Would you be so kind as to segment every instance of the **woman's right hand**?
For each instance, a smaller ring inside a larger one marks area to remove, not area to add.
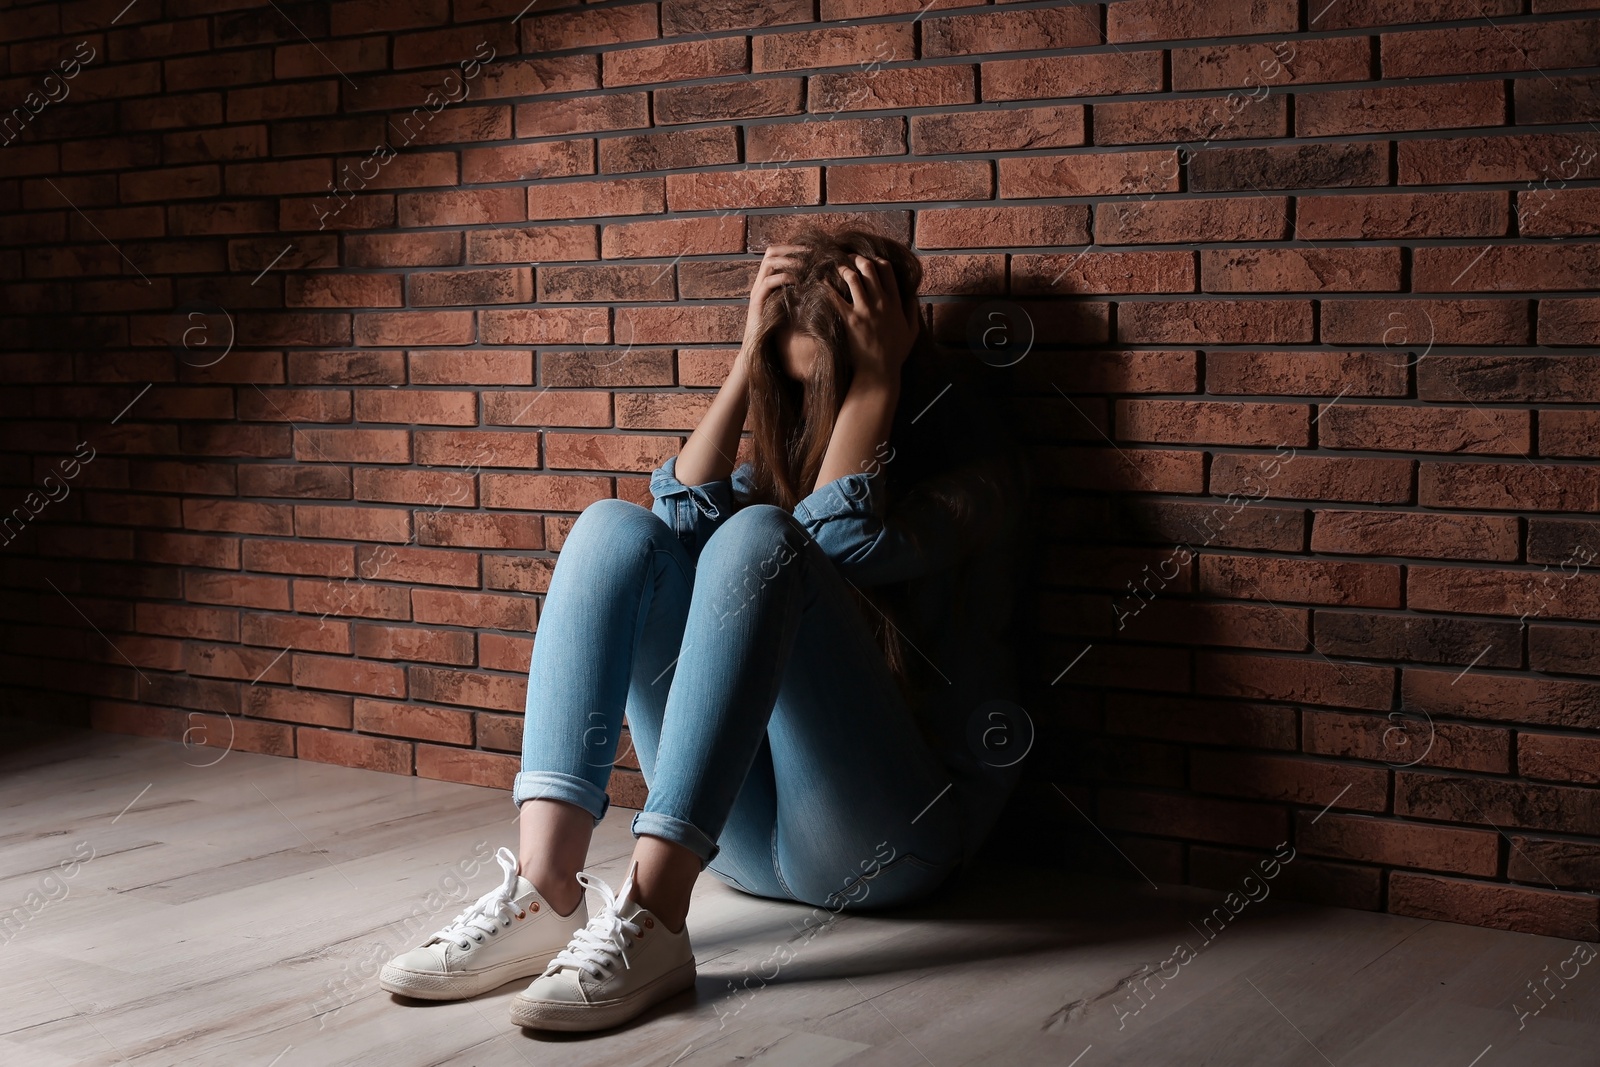
[[[780,286],[794,282],[797,277],[791,272],[802,262],[796,253],[805,251],[804,245],[769,245],[766,249],[753,282],[741,350],[741,357],[749,352],[758,333],[766,300]]]

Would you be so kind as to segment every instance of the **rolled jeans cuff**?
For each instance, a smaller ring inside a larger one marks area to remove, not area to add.
[[[524,800],[543,799],[562,801],[576,806],[590,813],[597,825],[609,807],[609,798],[605,791],[585,779],[553,771],[521,771],[515,776],[512,789],[512,799],[519,810]]]
[[[657,812],[641,810],[634,817],[631,824],[632,833],[636,837],[647,834],[676,843],[688,849],[699,857],[703,867],[716,857],[720,849],[716,842],[695,826],[683,820]]]

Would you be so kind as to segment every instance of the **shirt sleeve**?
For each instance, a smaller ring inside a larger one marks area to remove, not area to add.
[[[740,506],[736,498],[736,492],[749,492],[749,464],[743,464],[728,477],[692,486],[680,482],[675,474],[676,454],[653,471],[651,476],[652,512],[668,524],[691,554],[696,558],[706,542],[720,525]]]
[[[886,467],[873,474],[849,473],[816,489],[794,507],[795,517],[846,577],[860,586],[908,580],[955,565],[965,553],[982,544],[999,527],[1005,502],[993,460],[976,460],[918,486],[890,509],[884,485]]]

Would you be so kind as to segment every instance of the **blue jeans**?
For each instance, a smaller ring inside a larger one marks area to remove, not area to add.
[[[749,504],[728,517],[705,542],[696,560],[663,519],[632,502],[605,498],[586,508],[569,533],[551,579],[532,652],[520,773],[513,784],[514,802],[543,797],[577,805],[599,820],[609,805],[606,789],[625,713],[650,796],[631,829],[688,847],[721,880],[745,892],[845,910],[898,904],[930,893],[963,862],[962,825],[951,775],[923,740],[846,581],[792,515],[779,507]]]

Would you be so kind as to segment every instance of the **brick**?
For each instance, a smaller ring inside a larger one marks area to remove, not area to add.
[[[1452,663],[1514,668],[1520,666],[1520,628],[1515,624],[1490,620],[1412,615],[1391,615],[1342,611],[1318,611],[1314,616],[1316,649],[1330,655],[1429,663]]]
[[[410,774],[412,762],[412,745],[407,742],[301,727],[296,730],[297,755],[302,759],[394,774]]]
[[[1600,345],[1600,298],[1544,300],[1539,302],[1537,340],[1540,345]]]
[[[1209,3],[1204,0],[1124,0],[1119,3],[1108,4],[1106,11],[1106,41],[1111,43],[1208,37],[1243,36],[1268,33],[1292,32],[1298,29],[1299,7],[1290,0],[1218,0]]]
[[[1600,630],[1548,625],[1536,625],[1529,628],[1528,639],[1529,668],[1543,672],[1600,675]]]
[[[243,544],[243,565],[247,570],[289,574],[346,577],[354,574],[354,554],[349,546],[310,544],[283,541],[247,540]]]
[[[271,651],[223,645],[191,645],[186,648],[182,669],[194,676],[266,682],[280,684],[289,684],[289,666],[287,660],[279,658]]]
[[[350,467],[332,467],[327,464],[252,464],[238,469],[238,493],[242,496],[280,496],[293,499],[324,499],[328,501],[347,501],[350,497]]]
[[[555,136],[649,127],[649,93],[639,92],[555,99],[541,99],[517,105],[515,113],[516,135],[522,138]]]
[[[1523,732],[1518,735],[1517,771],[1524,776],[1536,779],[1587,784],[1600,783],[1600,742],[1593,738]]]
[[[416,462],[425,467],[460,467],[465,470],[476,470],[482,467],[539,467],[539,434],[522,430],[418,430],[414,436],[416,443]]]
[[[475,657],[475,643],[472,633],[415,627],[398,627],[364,623],[354,625],[355,655],[368,659],[385,660],[420,661],[446,664],[471,665]],[[357,729],[371,729],[362,725],[359,702],[357,708]]]
[[[1318,15],[1310,19],[1310,29],[1329,30],[1448,20],[1461,20],[1518,14],[1522,5],[1516,0],[1342,0],[1337,4],[1321,9]]]
[[[402,194],[395,198],[399,226],[406,228],[445,226],[459,226],[488,223],[522,222],[528,218],[528,202],[521,188],[506,187]]]
[[[425,471],[364,468],[357,468],[354,477],[354,500],[414,504],[440,508],[449,506],[472,507],[476,505],[476,491],[473,476],[453,471]]]
[[[1509,516],[1439,515],[1393,511],[1345,511],[1320,508],[1313,521],[1311,548],[1316,552],[1470,560],[1514,561],[1519,553],[1517,520]]]
[[[318,614],[323,624],[327,615],[398,619],[408,618],[409,604],[406,590],[399,587],[374,585],[363,581],[346,579],[338,582],[301,581],[294,583],[294,607],[297,612]]]
[[[1214,495],[1235,494],[1253,499],[1261,498],[1356,502],[1374,504],[1410,503],[1411,499],[1411,460],[1344,457],[1256,455],[1245,453],[1228,453],[1215,456],[1210,469],[1210,492]]]
[[[668,205],[675,211],[714,210],[751,207],[783,207],[821,203],[822,171],[820,167],[784,167],[773,169],[745,169],[729,171],[711,171],[667,175],[666,183]]]
[[[406,383],[404,361],[400,353],[348,352],[294,352],[289,354],[289,378],[292,383],[309,385],[326,384],[348,385],[365,384],[399,385]]]
[[[1569,356],[1433,356],[1417,364],[1417,394],[1419,399],[1435,401],[1600,402],[1600,372],[1590,360]]]
[[[538,515],[499,515],[462,513],[436,514],[419,512],[416,516],[417,544],[496,549],[541,549],[545,547],[544,523]]]
[[[1278,602],[1370,607],[1399,607],[1401,603],[1401,570],[1395,565],[1295,558],[1261,558],[1226,555],[1202,555],[1198,591],[1211,595],[1249,599],[1262,599]]]
[[[1392,867],[1401,867],[1493,878],[1498,870],[1498,837],[1493,831],[1433,826],[1365,816],[1330,813],[1313,821],[1313,816],[1302,811],[1297,818],[1295,844],[1298,852]]]
[[[1177,153],[1169,151],[1111,153],[1003,158],[999,161],[998,176],[999,196],[1006,199],[1071,196],[1103,196],[1145,192],[1169,192],[1178,190],[1178,172]]]
[[[991,61],[980,65],[984,101],[1029,100],[1159,92],[1163,88],[1162,53],[1158,51],[1118,52]]]
[[[1302,343],[1311,341],[1313,330],[1311,306],[1304,301],[1241,300],[1237,301],[1147,301],[1124,303],[1118,307],[1117,342],[1134,344],[1201,343],[1223,344]]]
[[[653,265],[616,264],[600,266],[555,266],[539,268],[538,296],[539,302],[604,302],[662,300],[674,300],[677,294],[674,277],[670,268]]]
[[[361,545],[357,548],[358,572],[363,581],[398,582],[475,587],[479,578],[478,558],[473,554],[421,548]],[[440,508],[436,507],[432,512],[419,514],[440,515]]]
[[[600,477],[559,475],[486,473],[482,477],[483,506],[487,508],[512,508],[520,510],[547,510],[580,511],[590,503],[611,496],[610,478]]]
[[[674,384],[672,349],[636,348],[630,346],[609,360],[599,361],[594,353],[551,351],[542,354],[540,362],[541,383],[547,387],[566,388],[621,386],[668,386]]]
[[[508,229],[471,230],[466,236],[466,261],[473,263],[540,263],[594,259],[599,255],[596,226],[528,226]],[[461,261],[458,255],[442,265],[453,265]]]
[[[1104,103],[1093,106],[1094,141],[1098,144],[1123,144],[1196,141],[1204,143],[1219,140],[1282,137],[1288,134],[1288,112],[1284,96],[1267,96],[1259,101],[1237,97],[1194,97],[1171,100]]]
[[[1316,806],[1382,812],[1387,806],[1388,774],[1381,769],[1287,756],[1199,750],[1190,755],[1190,786],[1200,792]]]
[[[1552,573],[1548,566],[1536,571],[1489,571],[1472,568],[1412,567],[1407,576],[1407,602],[1420,609],[1518,616],[1519,621],[1527,617],[1593,621],[1600,618],[1600,584],[1593,575],[1565,572]]]
[[[1393,670],[1388,668],[1277,656],[1201,652],[1197,658],[1196,686],[1198,691],[1222,696],[1290,701],[1319,705],[1383,710],[1389,707]]]
[[[1403,396],[1407,390],[1406,362],[1392,353],[1314,352],[1291,353],[1236,351],[1211,351],[1206,358],[1206,391],[1213,394],[1263,394],[1297,396]]]
[[[565,13],[541,12],[537,17],[524,19],[521,23],[521,50],[526,53],[543,53],[599,45],[609,46],[620,43],[655,39],[659,37],[656,13],[652,7],[625,7]]]
[[[480,342],[492,345],[573,344],[604,344],[610,341],[609,316],[604,308],[528,308],[485,310],[479,313]]]
[[[406,355],[411,383],[415,385],[532,385],[532,354],[528,352],[465,350],[439,350],[411,352]]]
[[[1562,176],[1578,165],[1579,158],[1600,151],[1600,137],[1568,134],[1504,134],[1487,136],[1427,139],[1399,141],[1396,151],[1398,185],[1449,183],[1518,182],[1539,182],[1552,173]]]
[[[532,639],[522,637],[483,633],[478,635],[479,666],[487,670],[504,670],[522,674],[527,674],[531,655]],[[521,720],[517,720],[516,731],[518,742],[513,748],[520,749]],[[485,719],[479,716],[480,730]]]
[[[1200,252],[1202,289],[1209,292],[1243,292],[1398,291],[1402,286],[1400,248],[1359,248],[1207,249]]]
[[[851,25],[754,35],[751,39],[751,70],[758,73],[775,71],[810,70],[843,66],[878,65],[912,59],[916,56],[915,26],[903,22]]]
[[[1469,718],[1494,721],[1514,721],[1541,726],[1570,726],[1577,729],[1593,729],[1600,720],[1600,683],[1589,681],[1558,681],[1511,673],[1492,673],[1481,670],[1463,673],[1406,666],[1400,679],[1400,696],[1407,707],[1420,707],[1436,717]]]
[[[1264,241],[1286,239],[1290,234],[1288,198],[1263,196],[1172,200],[1140,200],[1106,203],[1097,206],[1094,223],[1094,241],[1101,244],[1182,243],[1255,240]]]
[[[1394,913],[1428,919],[1447,918],[1487,927],[1578,939],[1588,938],[1595,923],[1597,905],[1593,896],[1401,872],[1395,872],[1389,878],[1389,910]]]
[[[713,398],[703,394],[620,393],[615,396],[618,427],[633,429],[661,429],[690,431],[700,423]]]
[[[920,106],[954,106],[977,102],[974,67],[966,65],[937,65],[933,66],[866,70],[812,75],[807,80],[808,109],[812,113],[835,117],[844,112]]]
[[[296,654],[293,658],[293,683],[298,687],[361,693],[378,696],[404,696],[406,692],[405,671],[400,667],[344,657],[325,657]]]
[[[1538,450],[1540,455],[1592,458],[1600,457],[1600,411],[1545,411],[1540,414]]]
[[[906,150],[906,119],[899,117],[828,120],[813,120],[752,125],[745,128],[745,157],[748,162],[791,162],[797,160],[846,158],[850,157],[903,154]]]
[[[404,543],[410,539],[409,515],[406,511],[373,507],[297,505],[295,509],[295,533],[301,537],[347,540],[372,540]]]
[[[410,463],[410,445],[407,430],[327,429],[307,428],[295,432],[295,455],[298,460],[321,462]]]
[[[562,220],[603,216],[619,216],[658,213],[666,210],[665,179],[658,177],[529,186],[526,215],[529,220],[558,219]]]
[[[1265,189],[1299,189],[1337,187],[1379,186],[1389,184],[1388,144],[1380,142],[1326,143],[1263,147],[1207,148],[1194,153],[1190,166],[1189,188],[1193,191],[1259,191]]]
[[[1016,208],[928,208],[917,213],[917,248],[1004,248],[1009,245],[1085,245],[1088,241],[1088,205],[1029,205]]]
[[[1287,42],[1205,45],[1171,50],[1172,88],[1178,92],[1240,87],[1253,90],[1295,84],[1314,84],[1368,80],[1373,74],[1373,51],[1371,38],[1355,36]]]
[[[1600,222],[1596,221],[1596,207],[1600,200],[1600,191],[1592,188],[1551,190],[1547,189],[1519,191],[1516,195],[1516,208],[1519,232],[1525,236],[1558,236],[1593,235],[1600,232]]]
[[[607,87],[646,84],[715,77],[745,73],[750,70],[746,39],[742,37],[724,37],[704,40],[665,44],[603,52],[603,85]]]
[[[611,422],[611,396],[606,392],[542,391],[531,392],[500,392],[483,394],[485,425],[570,426],[609,426]]]
[[[1085,108],[1076,104],[999,110],[911,116],[910,123],[912,151],[918,154],[1009,151],[1080,146],[1085,143]],[[761,143],[757,137],[764,128],[756,127],[746,131],[746,153]],[[856,154],[844,150],[827,153],[835,157]],[[866,154],[898,154],[886,150]]]
[[[1505,87],[1499,82],[1475,81],[1468,82],[1296,93],[1295,134],[1313,137],[1413,130],[1446,129],[1501,125],[1506,119]]]
[[[950,162],[946,163],[886,163],[831,166],[827,168],[827,195],[829,203],[837,204],[932,200],[986,199],[992,195],[993,179],[990,165],[986,162]]]
[[[936,57],[1096,46],[1103,43],[1099,29],[1101,5],[1089,4],[1061,8],[1009,11],[983,14],[928,18],[922,21],[923,57]]]
[[[545,436],[549,467],[605,471],[630,471],[649,473],[679,451],[679,438],[635,435],[555,433]]]
[[[1526,558],[1529,562],[1569,564],[1576,560],[1580,565],[1588,565],[1590,555],[1600,555],[1600,524],[1592,521],[1552,519],[1531,516],[1527,522]]]
[[[1512,83],[1515,87],[1514,110],[1516,119],[1520,124],[1565,123],[1577,121],[1593,121],[1600,113],[1600,80],[1592,75],[1550,77],[1541,73],[1539,78],[1519,79]]]
[[[353,411],[351,393],[347,390],[285,388],[281,389],[241,391],[238,398],[237,417],[242,420],[284,422],[348,422]]]
[[[242,643],[266,646],[275,650],[294,649],[335,653],[347,653],[351,651],[350,628],[349,623],[331,622],[324,618],[314,620],[295,616],[243,613],[240,618],[239,639]]]
[[[1118,501],[1114,509],[1111,528],[1112,536],[1124,541],[1197,544],[1239,548],[1296,552],[1303,544],[1304,514],[1302,510],[1217,502],[1127,501]]]
[[[711,218],[687,218],[606,225],[602,230],[601,253],[606,259],[742,253],[745,249],[745,219],[741,216],[719,216]]]
[[[1321,340],[1333,344],[1383,344],[1390,347],[1402,346],[1524,344],[1530,340],[1530,302],[1523,300],[1386,300],[1380,299],[1352,300],[1330,299],[1321,302]]]
[[[1195,291],[1196,277],[1193,254],[1186,251],[1118,252],[1085,252],[1075,254],[1015,254],[1011,256],[1012,292],[1018,295],[1037,295],[1047,293],[1187,293]]]
[[[304,692],[267,686],[253,686],[244,688],[242,712],[247,715],[279,721],[329,727],[348,730],[352,721],[352,701],[350,697],[327,693]]]
[[[520,767],[519,758],[456,748],[418,743],[416,751],[417,776],[420,777],[491,788],[503,791],[509,790]]]
[[[1416,193],[1297,197],[1296,224],[1300,236],[1308,240],[1435,237],[1503,236],[1507,231],[1509,213],[1506,193],[1497,191],[1473,192]]]
[[[1352,448],[1418,452],[1525,454],[1531,446],[1527,412],[1504,409],[1445,407],[1415,407],[1399,405],[1361,405],[1341,403],[1323,404],[1318,419],[1320,445],[1327,448]]]
[[[1462,283],[1474,291],[1573,289],[1582,289],[1600,268],[1600,245],[1573,244],[1552,246],[1506,246],[1475,250],[1463,248],[1419,248],[1413,251],[1412,288],[1420,292],[1446,292]]]
[[[472,716],[466,712],[358,698],[355,705],[355,727],[365,733],[390,735],[395,737],[470,746],[473,735]]]
[[[1447,463],[1423,463],[1419,470],[1419,503],[1431,507],[1462,507],[1535,511],[1600,511],[1600,467],[1567,465],[1542,465],[1526,462],[1497,464]]]
[[[610,137],[601,142],[599,153],[599,170],[603,173],[622,173],[657,170],[681,169],[695,166],[737,163],[739,159],[738,136],[731,125],[660,133]]]
[[[1509,730],[1435,721],[1423,711],[1392,712],[1384,716],[1306,710],[1302,715],[1303,747],[1310,752],[1343,758],[1387,762],[1392,768],[1435,767],[1505,774],[1511,769],[1511,744]]]
[[[512,146],[501,146],[491,149],[466,149],[461,155],[461,179],[463,183],[521,182],[542,179],[596,173],[595,144],[589,140],[539,142]],[[405,181],[408,186],[427,184],[454,184],[429,182]],[[510,201],[519,199],[513,189]]]
[[[515,557],[492,557],[485,561],[484,585],[485,589],[510,590],[527,593],[544,593],[548,591],[550,579],[555,561],[545,558]]]
[[[530,597],[424,589],[415,589],[411,591],[415,622],[530,632],[534,630],[535,614],[534,602]],[[419,686],[415,695],[420,699],[449,703],[459,703],[442,694],[437,685]],[[460,671],[440,672],[442,676],[453,679]],[[519,700],[513,707],[522,706]],[[498,679],[503,683],[510,679]]]
[[[283,580],[228,574],[191,573],[185,576],[184,597],[191,602],[285,610],[289,604],[288,585]]]
[[[365,346],[458,345],[471,343],[474,339],[473,312],[407,311],[392,313],[371,313],[360,316],[355,323],[355,343]]]

